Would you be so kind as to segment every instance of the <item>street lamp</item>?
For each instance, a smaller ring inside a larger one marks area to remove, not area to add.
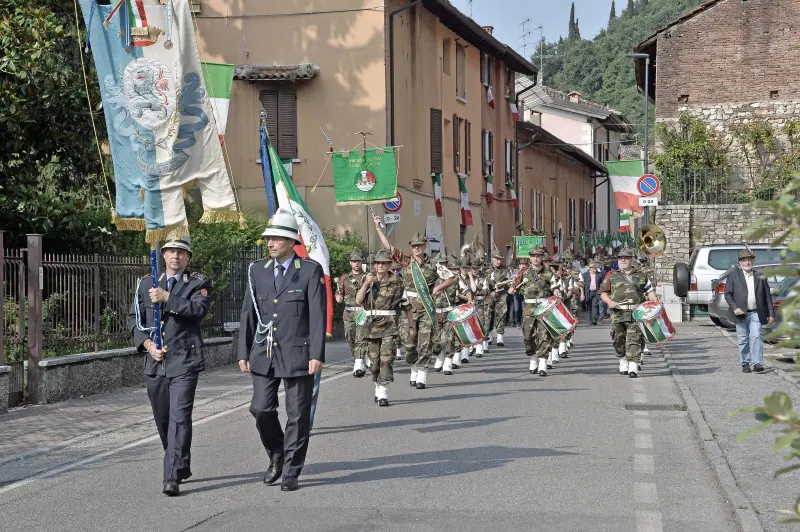
[[[648,93],[649,89],[649,73],[650,55],[646,53],[631,53],[627,55],[636,59],[645,59],[645,78],[643,94],[644,96],[644,154],[643,158],[644,168],[644,172],[647,173],[649,164],[648,157],[648,134],[649,126],[648,121],[649,115],[648,111],[649,103]],[[649,224],[649,207],[645,207],[644,210],[645,224]]]

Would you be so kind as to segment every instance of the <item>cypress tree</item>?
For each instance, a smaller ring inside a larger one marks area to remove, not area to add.
[[[574,38],[575,40],[579,40],[581,39],[579,27],[579,19],[576,19],[574,29]]]
[[[626,15],[628,18],[632,18],[634,14],[634,4],[633,0],[628,0],[628,2],[626,10]]]
[[[574,1],[571,5],[571,7],[568,28],[568,40],[571,41],[575,39],[575,8]]]
[[[616,15],[615,2],[616,1],[612,0],[611,9],[609,17],[609,26],[616,19]]]

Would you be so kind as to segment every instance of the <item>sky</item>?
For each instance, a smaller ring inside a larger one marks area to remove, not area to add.
[[[493,36],[523,54],[523,30],[522,21],[529,17],[530,23],[525,23],[525,31],[529,32],[527,52],[528,57],[533,53],[535,44],[540,38],[539,30],[534,28],[541,25],[545,40],[549,42],[557,41],[560,36],[567,37],[569,15],[571,2],[567,0],[472,0],[472,18],[482,26],[494,26]],[[591,39],[607,25],[612,0],[575,0],[575,15],[579,22],[580,33],[583,38]],[[449,0],[461,13],[470,14],[469,0]],[[616,6],[618,15],[628,2],[618,0]]]

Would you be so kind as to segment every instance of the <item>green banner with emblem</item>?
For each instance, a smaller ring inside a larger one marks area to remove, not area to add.
[[[331,153],[335,192],[337,205],[360,205],[385,202],[397,199],[397,177],[396,154],[397,148],[386,147],[382,148],[357,149],[349,151],[338,151]]]
[[[411,264],[411,269],[413,281],[418,295],[424,307],[432,322],[435,320],[435,305],[428,288],[427,283],[419,265],[416,261],[412,259]]]
[[[515,258],[528,258],[530,250],[536,247],[543,247],[545,244],[545,235],[519,235],[515,237],[515,244],[514,248]]]

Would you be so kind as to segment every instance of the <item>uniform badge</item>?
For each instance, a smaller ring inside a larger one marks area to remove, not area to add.
[[[206,288],[202,288],[200,291],[200,294],[204,297],[208,296],[208,290]]]
[[[325,285],[325,281],[324,277],[321,277],[320,279],[320,283],[321,285]]]

